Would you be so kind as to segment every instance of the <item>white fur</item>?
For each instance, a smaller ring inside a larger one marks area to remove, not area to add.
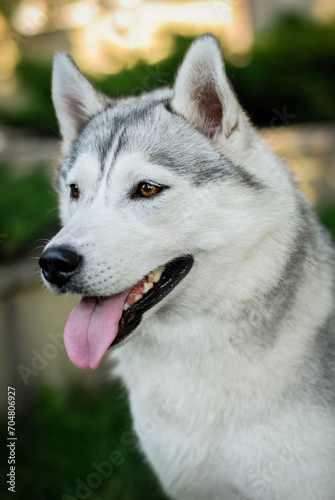
[[[62,51],[58,51],[55,56],[52,83],[52,95],[63,138],[63,153],[67,154],[72,144],[79,134],[87,120],[99,112],[103,110],[109,100],[96,90],[92,86],[81,73],[70,56]]]

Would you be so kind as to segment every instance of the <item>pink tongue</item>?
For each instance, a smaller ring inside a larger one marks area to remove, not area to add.
[[[82,299],[78,305],[72,311],[69,316],[64,332],[64,339],[66,350],[71,361],[78,367],[96,369],[101,359],[117,335],[119,318],[121,318],[123,306],[129,292],[124,292],[98,303],[95,299]]]

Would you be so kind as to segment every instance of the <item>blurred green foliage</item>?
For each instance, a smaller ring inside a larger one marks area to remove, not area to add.
[[[16,455],[16,486],[15,499],[22,500],[29,498],[36,500],[74,500],[78,498],[88,498],[92,500],[162,500],[166,498],[162,493],[157,481],[138,448],[137,440],[131,426],[131,420],[125,393],[117,383],[103,389],[90,390],[80,386],[74,385],[61,390],[48,387],[40,388],[37,400],[29,414],[16,419],[17,438]],[[4,500],[13,499],[13,493],[7,491],[6,481],[1,481],[0,497]],[[1,426],[2,443],[6,441],[7,428]],[[80,495],[75,491],[81,484]]]
[[[274,116],[273,110],[276,109],[282,113],[285,106],[288,114],[296,115],[288,123],[295,123],[311,121],[334,120],[335,116],[335,22],[324,25],[319,24],[311,19],[300,17],[296,15],[287,15],[278,19],[276,23],[257,35],[251,54],[251,62],[247,67],[233,69],[228,62],[228,73],[242,105],[250,115],[253,121],[258,125],[269,126]],[[284,120],[277,125],[288,124]]]
[[[2,164],[0,170],[0,259],[6,259],[14,257],[20,252],[27,251],[27,245],[37,245],[35,240],[41,236],[49,236],[58,228],[57,197],[52,187],[46,170],[46,166],[42,164],[37,165],[32,171],[18,174],[14,168],[7,164]]]
[[[250,62],[244,67],[235,67],[227,57],[227,72],[243,106],[257,125],[269,126],[274,116],[273,110],[277,109],[282,115],[285,106],[288,114],[296,116],[290,121],[295,123],[309,121],[335,119],[335,22],[320,24],[314,20],[293,15],[287,15],[278,19],[273,26],[257,34],[254,46],[247,58]],[[21,90],[26,94],[25,105],[18,108],[5,106],[0,107],[0,121],[4,124],[34,129],[38,133],[52,135],[58,129],[50,98],[51,64],[44,65],[36,59],[31,60],[23,56],[17,67],[17,76]],[[150,66],[141,61],[132,69],[123,71],[118,74],[104,77],[99,80],[90,79],[104,92],[113,97],[125,96],[153,89],[160,86],[173,83],[177,69],[192,39],[183,37],[176,37],[174,52],[158,65]]]
[[[14,100],[12,107],[8,101],[0,105],[0,123],[8,126],[17,127],[25,127],[29,129],[33,132],[42,135],[56,135],[58,127],[51,100],[51,76],[52,68],[51,61],[49,65],[44,64],[37,59],[32,61],[23,56],[16,69],[16,73],[19,87],[17,93],[23,92],[18,101],[19,107]]]
[[[332,236],[333,241],[335,244],[335,205],[330,205],[332,206],[324,206],[319,208],[318,211],[321,222],[327,227],[330,232]]]

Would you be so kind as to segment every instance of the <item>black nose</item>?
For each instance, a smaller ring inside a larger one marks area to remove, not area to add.
[[[77,269],[79,264],[82,260],[82,256],[78,254],[70,248],[63,246],[57,246],[53,247],[50,247],[44,251],[39,260],[39,264],[42,269],[42,273],[46,280],[53,284],[55,284],[60,287],[66,283],[70,279]]]

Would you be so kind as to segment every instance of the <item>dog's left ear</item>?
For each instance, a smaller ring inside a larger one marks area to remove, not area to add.
[[[194,42],[187,53],[178,73],[175,84],[175,93],[171,104],[173,109],[182,115],[191,123],[208,136],[222,135],[225,139],[229,139],[242,125],[241,120],[245,126],[246,118],[236,98],[227,78],[221,49],[217,40],[214,36],[208,34],[202,36]]]
[[[80,71],[69,54],[62,51],[55,53],[54,61],[52,83],[52,96],[55,109],[63,139],[63,153],[67,154],[71,148],[71,146],[90,119],[96,114],[102,111],[111,101],[103,94],[95,89],[93,85],[88,81]]]

